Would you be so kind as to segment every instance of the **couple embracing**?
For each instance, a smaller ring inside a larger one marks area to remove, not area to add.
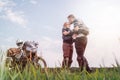
[[[75,16],[71,14],[72,15],[70,15],[67,17],[69,22],[65,22],[63,26],[62,32],[63,44],[63,59],[62,66],[63,68],[67,67],[68,68],[70,67],[72,63],[73,49],[73,43],[75,43],[75,47],[77,55],[77,59],[79,66],[81,70],[81,72],[84,68],[88,71],[91,71],[88,65],[88,61],[87,60],[84,56],[85,49],[87,44],[87,36],[89,33],[89,31],[85,24],[80,20],[76,19],[76,18]],[[72,31],[70,28],[70,27],[73,23],[74,28]]]

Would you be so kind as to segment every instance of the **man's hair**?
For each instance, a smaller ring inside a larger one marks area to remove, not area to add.
[[[71,14],[67,17],[70,18],[74,18],[76,17],[72,14]]]

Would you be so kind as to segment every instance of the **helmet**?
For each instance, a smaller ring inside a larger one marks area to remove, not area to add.
[[[18,39],[16,42],[16,45],[19,46],[23,44],[23,41]]]

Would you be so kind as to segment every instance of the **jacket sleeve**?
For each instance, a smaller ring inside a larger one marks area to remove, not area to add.
[[[78,31],[74,31],[74,33],[80,34],[81,33],[87,36],[89,34],[89,30],[87,26],[86,26],[82,20],[76,20],[74,23],[74,27],[78,27],[77,26],[80,28]]]
[[[87,36],[88,34],[89,36],[89,29],[86,27],[81,27],[78,31],[78,33],[81,33]]]
[[[62,29],[62,36],[63,40],[68,40],[72,38],[72,32],[70,31],[71,32],[67,35],[64,35],[63,32],[67,30],[66,29]]]

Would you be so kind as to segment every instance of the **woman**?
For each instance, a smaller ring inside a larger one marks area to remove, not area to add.
[[[69,68],[71,65],[72,61],[73,49],[73,44],[72,46],[73,42],[72,35],[72,31],[70,30],[70,26],[69,22],[65,22],[62,29],[62,33],[63,43],[63,58],[62,67],[65,68],[65,67]]]

